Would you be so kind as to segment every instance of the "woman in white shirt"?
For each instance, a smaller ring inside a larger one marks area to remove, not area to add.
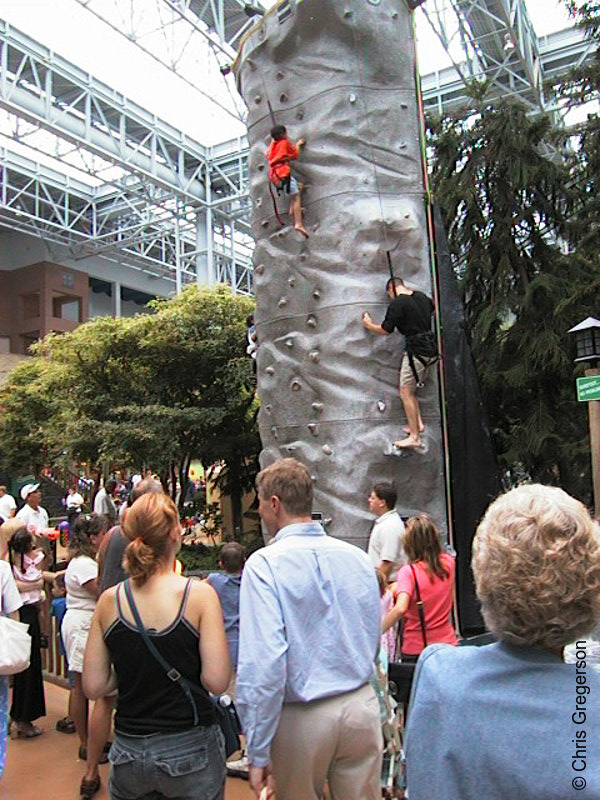
[[[83,658],[91,621],[99,594],[97,553],[109,523],[105,516],[95,515],[80,515],[74,522],[69,543],[69,552],[70,560],[65,575],[67,610],[61,626],[61,630],[69,667],[74,679],[71,712],[80,741],[79,756],[82,760],[87,760],[88,742],[88,727],[94,727],[94,717],[101,709],[92,711],[92,720],[88,726],[88,702],[82,687]],[[97,759],[93,758],[96,763],[90,764],[93,775],[88,779],[87,772],[82,782],[81,790],[82,796],[91,797],[99,787],[99,781],[97,773]]]

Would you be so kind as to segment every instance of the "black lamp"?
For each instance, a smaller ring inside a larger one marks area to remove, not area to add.
[[[576,354],[575,362],[586,362],[593,364],[600,362],[600,320],[592,317],[589,317],[569,330],[568,333],[575,334]]]

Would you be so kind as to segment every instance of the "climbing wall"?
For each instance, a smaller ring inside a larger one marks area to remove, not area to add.
[[[249,166],[253,212],[256,318],[259,343],[257,364],[263,467],[286,455],[308,464],[315,482],[315,511],[322,512],[329,533],[365,547],[372,522],[366,499],[374,482],[394,480],[399,492],[398,508],[404,516],[425,511],[446,531],[446,507],[437,375],[434,369],[419,397],[426,427],[423,450],[393,456],[390,442],[403,436],[402,427],[406,422],[396,388],[403,340],[397,332],[385,338],[365,331],[360,320],[365,310],[379,323],[386,311],[385,283],[389,275],[385,252],[390,250],[394,271],[411,287],[433,296],[415,80],[414,46],[410,14],[404,0],[284,0],[271,9],[243,40],[235,67],[238,85],[248,107]],[[303,198],[309,240],[293,230],[284,198],[277,200],[284,227],[277,221],[269,192],[265,154],[273,123],[286,125],[290,139],[308,141],[292,171],[307,186]]]

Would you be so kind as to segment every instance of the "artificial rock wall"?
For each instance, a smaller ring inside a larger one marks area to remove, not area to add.
[[[284,456],[294,456],[308,465],[315,480],[315,510],[322,512],[330,534],[365,546],[372,521],[367,509],[367,496],[374,482],[394,480],[399,492],[398,508],[403,515],[426,511],[446,531],[446,510],[437,375],[432,374],[419,397],[426,427],[423,451],[391,456],[390,443],[401,436],[405,420],[397,391],[398,368],[404,343],[398,332],[384,338],[365,331],[360,320],[365,309],[380,323],[387,307],[385,283],[389,275],[385,252],[391,250],[395,274],[403,277],[409,286],[432,295],[415,82],[414,45],[409,11],[404,0],[284,0],[268,12],[243,41],[235,67],[239,88],[249,108],[250,179],[255,247],[256,320],[259,344],[257,363],[263,467]],[[283,197],[277,202],[286,226],[280,227],[270,199],[265,155],[273,123],[284,124],[292,141],[305,137],[307,144],[291,171],[307,185],[303,198],[309,240],[293,230]]]

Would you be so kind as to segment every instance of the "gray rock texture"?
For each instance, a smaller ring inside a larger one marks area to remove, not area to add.
[[[360,320],[365,309],[379,323],[386,312],[387,249],[391,251],[394,270],[411,287],[433,295],[416,99],[414,52],[410,15],[404,0],[292,0],[276,5],[244,39],[235,67],[239,88],[249,108],[250,174],[254,213],[256,316],[259,344],[257,362],[263,466],[290,454],[308,465],[315,479],[315,510],[323,513],[330,534],[365,546],[372,521],[366,499],[374,482],[394,480],[399,492],[398,508],[403,515],[426,511],[446,531],[446,508],[437,375],[434,367],[419,398],[425,423],[424,450],[400,456],[386,455],[406,422],[397,392],[398,370],[404,343],[398,332],[384,338],[365,331]],[[291,171],[307,185],[303,197],[309,240],[293,230],[283,196],[277,201],[285,226],[278,223],[269,194],[266,155],[273,123],[284,124],[292,141],[305,137],[307,144]]]

